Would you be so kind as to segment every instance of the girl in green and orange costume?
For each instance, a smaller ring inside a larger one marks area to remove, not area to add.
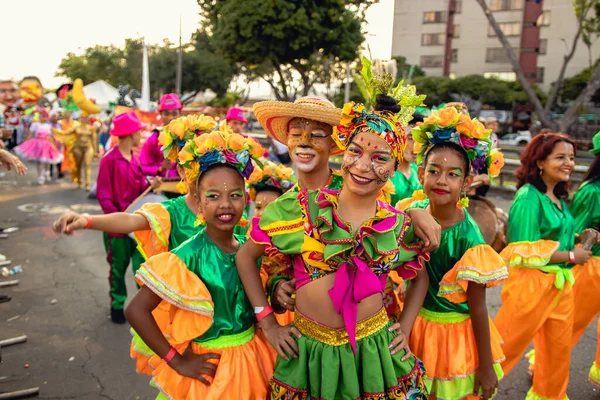
[[[251,229],[251,241],[247,242],[237,255],[238,268],[247,293],[254,306],[266,337],[279,353],[275,373],[270,385],[268,399],[289,399],[312,398],[427,399],[422,363],[410,354],[403,331],[409,332],[426,291],[427,277],[422,268],[428,254],[421,252],[422,246],[417,240],[408,216],[377,199],[379,191],[392,174],[401,158],[406,139],[401,125],[393,115],[400,110],[393,98],[378,95],[378,101],[389,103],[374,113],[367,113],[361,105],[346,104],[340,125],[334,131],[334,139],[344,151],[342,169],[345,183],[340,190],[301,190],[296,196],[284,195],[267,207],[260,221],[254,220]],[[294,327],[278,325],[262,289],[260,278],[253,267],[254,261],[265,251],[280,251],[293,259],[297,290]],[[388,272],[397,269],[401,276],[416,281],[407,295],[406,305],[399,324],[390,320],[383,306],[383,292]]]
[[[575,220],[575,231],[581,235],[585,230],[593,230],[596,235],[596,243],[593,242],[593,235],[588,239],[592,245],[592,255],[584,265],[578,265],[573,268],[573,274],[575,278],[574,293],[574,321],[572,342],[574,346],[579,340],[586,329],[600,313],[600,235],[597,231],[600,231],[600,132],[593,137],[594,148],[590,152],[595,156],[578,190],[573,199],[570,209]],[[600,346],[597,346],[597,351],[595,361],[590,370],[589,375],[590,382],[600,386]],[[598,326],[598,337],[600,340],[600,320]]]
[[[510,373],[533,339],[536,354],[536,361],[532,387],[526,396],[526,400],[567,399],[574,307],[574,279],[572,267],[577,264],[585,264],[592,253],[575,244],[575,221],[564,200],[568,197],[567,185],[574,168],[575,147],[571,138],[560,134],[547,133],[538,135],[526,146],[521,156],[521,166],[517,171],[517,192],[509,214],[508,231],[508,245],[500,254],[509,267],[509,276],[502,289],[502,305],[494,321],[504,341],[502,348],[506,357],[502,367],[505,374]]]
[[[410,207],[426,208],[442,224],[441,246],[432,252],[426,266],[429,277],[429,288],[423,305],[415,322],[409,341],[411,350],[423,361],[428,375],[427,381],[431,399],[447,400],[492,398],[503,373],[499,363],[504,359],[500,336],[488,315],[486,304],[486,288],[496,286],[509,276],[503,260],[485,241],[478,226],[466,209],[468,199],[465,194],[472,182],[474,176],[484,168],[496,177],[503,164],[502,153],[492,149],[490,134],[479,121],[459,112],[453,107],[446,107],[435,111],[412,131],[413,137],[420,150],[417,156],[420,180],[427,198],[413,202]]]
[[[178,163],[191,171],[190,179],[195,179],[200,211],[205,228],[175,249],[150,258],[136,274],[136,280],[142,286],[126,310],[128,321],[154,354],[149,361],[152,371],[152,383],[161,390],[160,399],[218,399],[233,398],[264,399],[268,381],[273,371],[274,359],[273,351],[255,328],[254,312],[244,293],[235,264],[236,250],[245,242],[245,237],[233,233],[247,204],[243,178],[248,178],[254,169],[253,161],[258,163],[265,150],[253,140],[234,133],[216,131],[199,137],[187,143],[179,153]]]

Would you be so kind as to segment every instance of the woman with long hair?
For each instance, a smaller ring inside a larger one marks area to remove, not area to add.
[[[586,263],[592,253],[575,244],[575,221],[567,206],[568,184],[575,165],[575,144],[569,137],[561,134],[547,133],[536,136],[525,148],[521,156],[521,166],[517,171],[517,192],[509,214],[508,245],[500,254],[509,267],[509,276],[502,291],[502,305],[496,318],[495,323],[504,341],[503,348],[506,358],[502,365],[505,375],[513,369],[533,338],[536,354],[536,364],[532,387],[528,393],[526,399],[565,399],[569,376],[571,342],[567,339],[572,336],[574,300],[573,286],[574,278],[571,269],[574,265]]]

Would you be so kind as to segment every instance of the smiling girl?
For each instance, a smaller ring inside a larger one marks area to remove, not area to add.
[[[127,320],[154,354],[148,362],[153,370],[153,382],[161,391],[159,398],[178,399],[264,399],[274,363],[274,355],[266,342],[254,329],[255,317],[251,306],[244,293],[235,264],[235,254],[246,238],[233,232],[246,206],[244,180],[253,172],[252,160],[257,161],[265,150],[253,140],[234,133],[212,132],[187,143],[179,155],[179,164],[190,170],[190,175],[195,177],[201,219],[206,227],[174,250],[150,258],[136,274],[136,279],[142,287],[126,309]]]
[[[340,190],[302,190],[295,196],[284,196],[267,206],[260,221],[254,220],[251,238],[238,253],[237,263],[244,286],[267,338],[279,354],[274,376],[271,380],[268,399],[298,398],[368,398],[381,399],[393,397],[419,399],[427,399],[422,364],[408,350],[406,336],[410,331],[427,289],[427,276],[422,267],[427,255],[421,252],[423,244],[418,243],[408,216],[377,199],[379,192],[399,165],[406,142],[404,131],[393,115],[400,110],[393,98],[380,95],[378,99],[378,112],[367,113],[362,105],[346,104],[341,124],[335,128],[333,138],[344,151],[342,169],[344,184]],[[262,288],[259,276],[253,264],[264,251],[268,253],[279,251],[293,258],[297,292],[294,326],[281,327],[275,319]],[[392,323],[383,307],[383,291],[388,273],[395,268],[405,279],[414,279],[399,323]]]
[[[505,375],[513,369],[533,339],[536,353],[535,373],[532,387],[525,399],[565,399],[569,376],[574,299],[573,287],[574,279],[571,269],[575,264],[586,264],[592,253],[575,244],[575,222],[565,202],[568,197],[568,182],[574,169],[575,147],[571,139],[563,134],[546,133],[535,136],[525,148],[521,156],[521,166],[517,171],[517,192],[509,214],[508,237],[509,245],[500,253],[511,271],[502,291],[502,305],[494,321],[504,341],[503,348],[506,358],[502,365]]]
[[[508,275],[504,261],[485,241],[477,224],[467,211],[465,197],[475,175],[484,168],[497,176],[503,164],[502,154],[492,148],[489,132],[477,121],[451,107],[447,107],[433,113],[426,121],[413,130],[413,136],[421,148],[416,161],[422,164],[418,171],[427,199],[412,203],[411,207],[426,208],[442,224],[441,246],[432,252],[426,266],[429,277],[429,288],[410,338],[410,346],[416,356],[422,359],[428,374],[428,385],[432,399],[447,400],[492,398],[503,372],[499,364],[503,359],[500,337],[488,315],[486,304],[486,289],[500,284]]]

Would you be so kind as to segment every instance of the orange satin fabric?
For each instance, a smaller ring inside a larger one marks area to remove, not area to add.
[[[210,400],[233,399],[264,400],[266,396],[268,383],[273,373],[276,353],[266,341],[258,329],[253,339],[249,342],[240,346],[217,349],[206,348],[195,342],[191,342],[191,349],[196,354],[216,353],[221,355],[214,379],[208,378],[211,384],[207,386],[198,380],[181,376],[165,363],[157,356],[153,356],[150,361],[153,369],[154,382],[161,391],[174,399],[195,399]],[[186,343],[174,346],[181,354],[189,344]]]
[[[591,257],[586,264],[573,267],[573,273],[575,278],[574,293],[574,308],[573,347],[577,343],[586,329],[600,312],[600,258]],[[598,356],[596,361],[600,366]]]
[[[505,282],[502,292],[502,305],[494,322],[504,341],[503,348],[506,359],[502,366],[505,374],[509,373],[520,359],[533,339],[536,352],[536,363],[532,389],[535,394],[550,399],[565,399],[569,376],[571,342],[564,339],[571,337],[573,329],[573,318],[574,296],[572,287],[567,281],[562,291],[555,287],[555,274],[542,272],[533,268],[510,268],[509,277]]]
[[[409,340],[409,345],[414,355],[421,359],[427,372],[428,378],[432,379],[445,380],[462,377],[474,373],[479,363],[477,347],[470,318],[464,321],[456,323],[442,323],[428,320],[417,315]],[[490,340],[492,351],[492,357],[495,364],[504,361],[504,356],[501,346],[502,338],[490,318],[489,322],[490,330]]]

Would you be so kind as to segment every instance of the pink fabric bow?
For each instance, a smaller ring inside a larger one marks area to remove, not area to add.
[[[356,341],[357,307],[359,302],[370,296],[378,293],[382,293],[385,286],[387,274],[383,274],[379,277],[370,269],[366,263],[357,257],[352,257],[350,261],[342,264],[337,271],[334,285],[328,292],[337,313],[343,316],[345,326],[349,336],[349,340],[354,353],[356,356]]]

